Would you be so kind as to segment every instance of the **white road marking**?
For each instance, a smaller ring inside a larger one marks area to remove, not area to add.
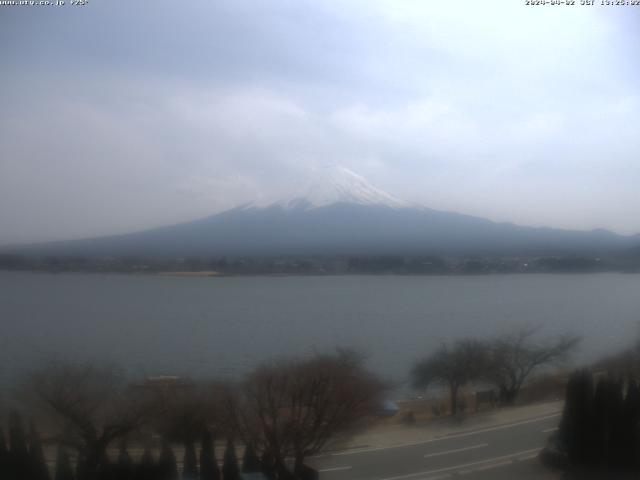
[[[509,460],[493,463],[470,469],[465,470],[461,470],[457,472],[460,475],[466,475],[479,472],[484,471],[503,466],[511,465],[513,461]]]
[[[347,451],[331,453],[329,456],[343,456],[385,450],[414,446],[452,439],[465,437],[487,432],[510,428],[522,425],[538,422],[552,418],[558,417],[562,414],[559,411],[558,413],[523,421],[508,424],[504,424],[493,427],[490,427],[478,430],[444,436],[416,442],[413,442],[382,447],[373,447]]]
[[[535,448],[527,450],[483,460],[469,463],[463,464],[427,471],[384,478],[378,480],[403,480],[417,477],[421,477],[448,471],[466,469],[470,467],[489,464],[493,464],[499,466],[510,462],[502,462],[506,459],[515,459],[518,457],[530,454],[534,452],[539,452],[541,448]]]
[[[542,429],[542,433],[548,433],[553,432],[559,429],[557,428],[559,427],[552,427],[554,428],[550,428],[543,430]]]
[[[535,452],[530,453],[532,454],[524,455],[522,456],[517,459],[519,461],[524,461],[533,459],[537,457],[539,453],[539,450]]]
[[[487,447],[488,445],[487,443],[483,443],[481,444],[475,445],[467,447],[449,450],[435,453],[428,454],[424,455],[424,458],[428,458],[438,456],[450,454],[459,452]]]
[[[345,466],[343,467],[337,467],[322,469],[318,470],[319,472],[324,473],[338,471],[343,471],[348,470],[352,468],[351,466]]]
[[[464,433],[450,435],[438,438],[433,440],[447,440],[456,438],[460,438],[487,432],[500,430],[513,427],[527,424],[534,423],[548,419],[557,417],[561,415],[561,413],[557,413],[551,415],[514,423],[501,425],[496,426]]]

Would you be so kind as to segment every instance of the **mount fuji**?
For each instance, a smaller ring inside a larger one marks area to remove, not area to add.
[[[399,208],[410,207],[408,203],[388,193],[373,186],[361,176],[342,166],[332,165],[314,171],[312,177],[305,182],[295,193],[272,204],[274,206],[279,206],[285,209],[304,208],[308,209],[325,207],[334,204],[343,203],[367,206],[386,206],[392,208]]]
[[[326,255],[497,255],[602,255],[623,250],[640,244],[639,236],[621,236],[605,230],[581,231],[525,227],[507,223],[498,223],[476,217],[434,210],[409,203],[373,186],[362,177],[342,166],[331,166],[319,170],[293,194],[271,203],[250,203],[195,221],[123,235],[32,245],[12,249],[15,253],[41,255],[68,255],[94,257],[140,256],[147,257],[264,257]]]

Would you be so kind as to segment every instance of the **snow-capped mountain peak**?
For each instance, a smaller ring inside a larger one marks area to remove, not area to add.
[[[408,207],[409,204],[386,192],[370,184],[365,178],[342,166],[332,165],[315,170],[311,176],[296,192],[280,200],[276,204],[284,208],[317,208],[339,203],[347,203],[363,205],[376,205],[394,208]]]

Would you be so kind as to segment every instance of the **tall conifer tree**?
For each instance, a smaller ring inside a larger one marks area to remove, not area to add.
[[[58,447],[54,476],[54,480],[74,480],[73,472],[70,460],[68,455],[65,449],[61,447]]]
[[[50,480],[50,474],[46,462],[40,438],[34,424],[32,422],[30,429],[29,461],[31,480]]]
[[[240,471],[233,441],[234,440],[228,439],[227,444],[224,455],[223,464],[223,480],[241,480]]]
[[[592,423],[593,393],[592,376],[587,370],[575,371],[570,377],[567,386],[565,404],[560,426],[559,436],[566,449],[569,460],[573,465],[587,465],[592,458],[593,448],[593,428]]]
[[[135,480],[158,480],[158,467],[156,464],[153,454],[148,446],[144,451],[138,463],[135,468]]]
[[[178,480],[179,478],[176,459],[175,455],[168,441],[165,440],[162,446],[158,462],[159,480]]]
[[[2,428],[0,428],[0,478],[8,478],[9,473],[8,468],[8,464],[9,454],[4,434]]]
[[[21,416],[17,411],[13,410],[10,412],[9,423],[9,455],[8,459],[9,475],[17,480],[24,480],[28,479],[30,474],[29,461],[29,456],[25,432]]]
[[[210,432],[205,428],[202,438],[200,456],[200,480],[220,480],[220,473],[216,458],[213,438]]]
[[[120,447],[116,463],[115,468],[116,475],[113,475],[119,480],[132,480],[134,471],[134,468],[132,460],[127,450],[126,444],[122,443]]]
[[[254,448],[251,443],[246,445],[243,457],[242,468],[242,473],[251,473],[260,472],[261,468],[260,461],[256,453]]]
[[[185,447],[183,463],[183,480],[198,480],[198,464],[197,457],[195,447],[193,441],[188,441],[185,443]]]

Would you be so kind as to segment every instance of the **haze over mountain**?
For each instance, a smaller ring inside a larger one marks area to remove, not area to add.
[[[461,255],[480,254],[503,255],[540,255],[607,254],[640,244],[639,236],[620,236],[605,230],[579,231],[525,227],[507,223],[497,223],[484,219],[456,213],[438,211],[408,203],[372,185],[359,175],[341,166],[329,166],[316,171],[312,179],[289,196],[270,203],[250,203],[195,221],[123,235],[32,245],[7,249],[18,253],[112,257],[122,256],[173,257],[204,256],[209,257],[335,255]]]
[[[626,235],[640,233],[640,170],[637,119],[640,108],[640,63],[634,47],[640,40],[640,9],[595,5],[585,8],[529,8],[514,0],[441,2],[410,0],[299,1],[197,0],[185,8],[167,0],[154,0],[152,16],[144,2],[92,1],[89,8],[2,8],[0,35],[4,45],[21,45],[5,52],[0,76],[4,84],[22,86],[0,91],[0,246],[119,234],[197,219],[258,199],[282,197],[297,176],[329,162],[343,165],[403,199],[440,210],[461,212],[496,221],[565,229],[588,230],[601,227]]]

